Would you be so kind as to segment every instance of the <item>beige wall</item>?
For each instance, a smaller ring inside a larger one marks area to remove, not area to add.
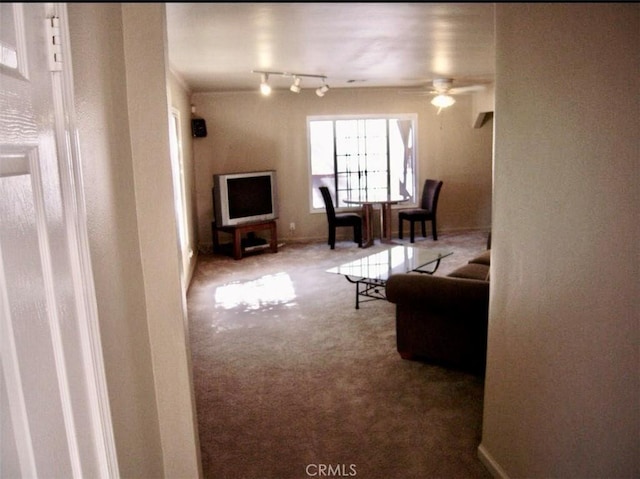
[[[169,145],[169,108],[167,80],[169,73],[166,47],[166,21],[164,4],[134,4],[122,3],[129,123],[131,138],[139,238],[144,277],[147,316],[165,473],[167,477],[197,477],[199,473],[199,446],[197,438],[187,327],[186,303],[180,278],[181,269]]]
[[[147,328],[143,276],[138,237],[132,162],[126,98],[125,68],[123,59],[122,22],[120,4],[69,4],[68,8],[74,72],[75,96],[77,111],[91,255],[96,291],[104,358],[116,446],[121,474],[125,477],[147,476],[163,477],[162,456],[148,332]]]
[[[640,4],[496,4],[497,59],[494,204],[490,318],[481,456],[498,476],[509,477],[617,477],[640,477],[639,321],[640,317],[640,188],[639,98],[640,86]]]
[[[94,273],[107,380],[119,466],[122,477],[197,477],[201,476],[186,333],[186,319],[180,280],[168,139],[168,104],[164,4],[73,4],[68,4],[77,110],[92,263]]]
[[[401,94],[397,90],[374,89],[333,89],[320,99],[311,88],[296,95],[288,91],[274,91],[268,99],[255,92],[233,93],[195,93],[191,101],[197,108],[197,113],[207,121],[208,137],[194,139],[194,149],[199,235],[201,243],[210,244],[212,211],[211,188],[213,174],[264,169],[277,169],[280,215],[278,223],[280,239],[289,240],[326,240],[326,218],[324,213],[310,214],[306,118],[315,115],[414,113],[418,116],[419,186],[427,177],[443,179],[444,183],[439,206],[439,231],[471,229],[489,230],[491,222],[492,141],[493,127],[491,120],[479,129],[473,128],[471,95],[457,96],[458,104],[436,116],[437,109],[429,104],[429,97]],[[291,222],[297,223],[293,236],[288,229]],[[394,230],[397,229],[397,215],[394,215]]]

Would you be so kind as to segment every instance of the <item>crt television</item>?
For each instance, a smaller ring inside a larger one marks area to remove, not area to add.
[[[217,227],[240,225],[246,223],[273,220],[278,217],[277,187],[275,170],[266,171],[220,174],[214,175],[213,197],[215,219]]]

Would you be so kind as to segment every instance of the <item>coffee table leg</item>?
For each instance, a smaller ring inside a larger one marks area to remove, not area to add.
[[[345,275],[345,278],[351,283],[355,284],[356,288],[355,293],[355,309],[359,309],[359,296],[365,296],[371,299],[362,301],[368,301],[377,299],[379,300],[386,299],[384,292],[385,282],[380,282],[374,283],[361,278],[355,279]]]
[[[353,279],[349,276],[345,276],[346,279],[351,283],[355,284],[356,288],[355,304],[355,308],[359,310],[359,307],[360,285],[361,281],[358,279]]]

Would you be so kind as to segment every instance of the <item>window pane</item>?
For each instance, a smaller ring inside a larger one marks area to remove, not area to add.
[[[414,130],[415,123],[410,120],[401,120],[397,119],[390,122],[390,190],[391,194],[411,197],[414,201],[416,196],[415,183],[416,174],[415,167]]]
[[[337,118],[333,120],[309,120],[311,164],[311,185],[313,189],[313,208],[323,209],[324,205],[317,189],[322,184],[327,184],[335,194],[335,203],[337,208],[354,207],[345,203],[344,199],[364,199],[375,196],[397,195],[410,197],[410,201],[415,201],[415,156],[414,141],[415,115],[398,117],[364,119],[360,118]]]
[[[310,123],[310,133],[311,153],[313,160],[311,166],[313,175],[333,175],[334,169],[334,153],[333,130],[333,123],[330,121],[315,121]]]
[[[312,160],[310,167],[311,174],[312,204],[312,209],[324,208],[324,204],[319,189],[320,186],[328,186],[333,192],[335,179],[334,164],[334,150],[333,127],[333,121],[311,121],[309,124],[309,149]]]

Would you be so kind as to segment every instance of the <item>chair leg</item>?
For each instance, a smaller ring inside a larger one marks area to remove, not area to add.
[[[362,230],[361,225],[354,225],[353,230],[354,228],[354,242],[356,242],[360,248],[361,246],[362,248]]]
[[[437,241],[437,234],[436,221],[435,217],[431,220],[432,224],[432,232],[433,240],[436,241]]]
[[[422,236],[425,238],[427,237],[426,232],[426,221],[422,220],[421,223]]]
[[[329,227],[328,240],[328,245],[329,243],[331,249],[335,249],[335,243],[336,231],[335,227]]]
[[[399,218],[399,228],[398,232],[399,236],[399,239],[403,239],[403,218]]]
[[[413,243],[415,242],[415,222],[410,220],[410,242]]]

